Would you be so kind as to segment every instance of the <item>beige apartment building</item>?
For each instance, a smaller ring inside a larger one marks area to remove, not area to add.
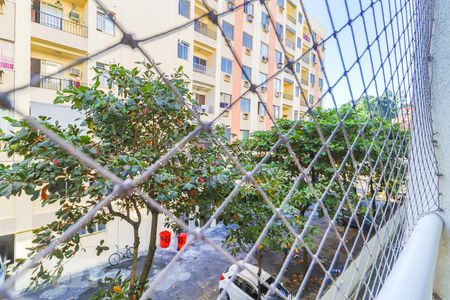
[[[268,5],[277,25],[277,33],[271,26],[267,15],[257,1],[220,18],[220,22],[239,59],[245,65],[242,69],[234,58],[219,30],[208,19],[204,18],[185,28],[161,38],[147,41],[142,45],[153,58],[160,63],[164,72],[171,73],[176,68],[183,66],[192,83],[192,90],[208,120],[225,111],[218,123],[228,125],[234,137],[245,138],[253,131],[269,129],[272,124],[257,96],[250,93],[241,98],[237,104],[229,108],[230,103],[236,100],[250,86],[243,73],[247,74],[255,84],[265,81],[281,69],[285,60],[277,35],[281,37],[291,60],[304,56],[295,65],[295,71],[301,79],[301,86],[297,85],[293,74],[285,70],[259,89],[270,114],[277,118],[298,119],[307,108],[307,104],[316,105],[321,95],[323,84],[322,69],[316,51],[307,51],[312,45],[312,34],[319,41],[323,35],[323,28],[312,19],[313,32],[309,31],[302,12],[296,0],[269,0]],[[167,0],[161,1],[117,0],[104,1],[109,12],[102,11],[93,0],[51,0],[47,1],[9,0],[0,0],[0,92],[27,84],[32,76],[45,76],[54,72],[78,58],[85,57],[120,41],[121,35],[107,14],[112,13],[135,38],[144,38],[184,23],[208,12],[199,0]],[[57,91],[69,85],[89,84],[94,74],[93,67],[102,68],[111,63],[120,63],[129,67],[145,59],[140,53],[125,46],[117,46],[106,52],[55,76],[43,80],[38,84],[11,94],[14,107],[33,116],[48,115],[63,124],[72,123],[78,114],[66,106],[52,104]],[[32,238],[31,230],[47,223],[53,218],[54,207],[41,207],[39,201],[32,202],[26,197],[17,197],[9,199],[0,198],[0,254],[11,259],[25,257]],[[93,233],[83,235],[82,244],[87,251],[76,256],[65,265],[66,273],[79,271],[105,261],[111,252],[105,253],[100,257],[95,256],[95,246],[100,239],[105,240],[111,251],[131,243],[131,229],[117,221],[105,225],[97,224]],[[244,1],[209,0],[209,5],[219,12],[235,7]],[[150,220],[149,216],[145,221],[148,225],[142,233],[141,248],[146,249]],[[9,163],[17,158],[9,158],[0,153],[0,163]],[[26,279],[18,282],[16,288],[23,288],[28,283]],[[0,120],[1,130],[9,130],[6,122]],[[164,230],[162,219],[158,231]],[[319,47],[320,55],[324,57],[323,49]]]

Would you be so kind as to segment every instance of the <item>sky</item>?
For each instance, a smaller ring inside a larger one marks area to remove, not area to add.
[[[324,28],[326,32],[325,38],[335,31],[339,31],[336,37],[332,37],[325,42],[325,70],[330,86],[333,86],[332,93],[328,93],[324,98],[323,107],[334,107],[333,97],[338,106],[353,99],[358,100],[363,93],[366,86],[367,94],[375,96],[382,94],[386,87],[390,90],[406,92],[410,89],[406,85],[409,81],[408,77],[402,82],[404,75],[412,77],[409,55],[403,55],[407,49],[411,50],[409,41],[413,32],[410,20],[411,5],[399,0],[374,0],[373,8],[369,8],[372,1],[368,0],[304,0],[307,15],[312,15]],[[344,65],[349,77],[340,79],[344,73]],[[324,79],[324,92],[328,90],[327,80]],[[353,20],[349,26],[349,16]],[[358,55],[360,64],[356,63]],[[362,16],[359,14],[365,10]],[[369,48],[367,39],[371,45]]]

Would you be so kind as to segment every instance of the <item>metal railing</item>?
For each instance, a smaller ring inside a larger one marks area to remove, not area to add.
[[[54,77],[47,77],[42,75],[39,84],[33,85],[32,86],[46,89],[57,90],[65,90],[63,89],[70,87],[68,86],[73,86],[78,88],[82,85],[86,85],[80,81],[69,79]]]
[[[290,14],[287,14],[287,19],[291,21],[292,23],[296,24],[297,21],[295,16],[291,16]]]
[[[293,94],[288,94],[290,93],[283,92],[283,98],[290,100],[293,100],[294,96],[293,98]]]
[[[14,69],[14,58],[5,56],[0,56],[0,68],[12,70]]]
[[[204,74],[209,76],[213,76],[214,74],[214,70],[210,68],[209,68],[205,65],[193,62],[193,71],[199,73]]]
[[[85,26],[77,23],[73,21],[61,18],[57,16],[52,15],[33,8],[31,11],[31,21],[54,29],[66,32],[83,37],[88,38],[88,28]]]
[[[293,50],[295,50],[295,42],[290,40],[286,38],[285,41],[286,46],[289,46],[287,47]]]
[[[213,39],[216,39],[217,37],[217,33],[214,31],[209,29],[207,24],[197,20],[194,23],[194,29],[195,31],[200,33]]]

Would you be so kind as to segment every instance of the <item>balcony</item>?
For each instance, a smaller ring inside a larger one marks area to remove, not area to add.
[[[296,24],[296,18],[293,16],[289,14],[287,14],[287,19],[289,20],[294,24]]]
[[[303,34],[303,38],[305,41],[310,42],[310,38],[308,34]]]
[[[54,77],[46,77],[42,75],[41,76],[41,80],[38,84],[34,85],[31,86],[33,87],[37,87],[45,89],[56,90],[62,90],[71,86],[78,88],[82,85],[86,85],[78,81],[69,79]]]
[[[54,29],[66,32],[86,38],[87,38],[88,34],[88,28],[85,26],[77,23],[70,20],[64,19],[32,8],[31,13],[31,21]]]
[[[305,64],[309,64],[310,62],[310,60],[309,53],[303,53],[302,56],[302,60]]]
[[[198,85],[200,85],[206,88],[211,88],[214,86],[215,82],[214,73],[214,69],[210,68],[203,64],[195,63],[194,61],[193,65],[193,69],[194,73],[193,76],[194,82]]]
[[[288,39],[285,40],[285,45],[289,48],[293,50],[295,50],[295,42]]]
[[[14,58],[6,56],[0,55],[0,69],[14,70]]]
[[[290,94],[285,92],[284,94],[283,92],[283,98],[289,100],[291,100],[292,101],[294,97],[293,98],[293,94]]]
[[[199,21],[198,20],[194,22],[194,30],[197,32],[209,37],[216,40],[217,36],[216,32],[209,29],[207,24]]]

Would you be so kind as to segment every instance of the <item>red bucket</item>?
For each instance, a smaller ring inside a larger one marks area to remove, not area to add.
[[[180,233],[178,236],[178,250],[181,250],[183,248],[187,241],[187,234],[185,233]]]
[[[165,230],[161,232],[160,233],[160,246],[161,248],[165,248],[169,247],[171,239],[171,235],[170,231]]]

